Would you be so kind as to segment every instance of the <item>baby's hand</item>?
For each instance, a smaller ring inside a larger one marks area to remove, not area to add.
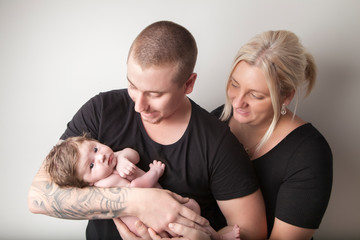
[[[134,174],[136,167],[136,165],[131,162],[126,158],[124,157],[120,157],[118,160],[116,168],[117,171],[121,177],[125,178],[130,175]]]

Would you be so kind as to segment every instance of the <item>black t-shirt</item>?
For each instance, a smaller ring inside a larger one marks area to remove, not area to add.
[[[327,207],[330,196],[332,185],[332,176],[333,170],[331,149],[325,139],[318,130],[309,123],[307,123],[294,130],[290,133],[277,145],[266,154],[252,161],[256,172],[264,199],[266,208],[268,229],[268,234],[270,234],[273,227],[275,217],[287,223],[300,227],[314,229],[318,228]],[[223,105],[212,112],[215,116],[219,117],[222,111]]]
[[[226,200],[245,196],[254,192],[259,188],[250,161],[242,147],[231,132],[228,126],[190,100],[192,109],[190,122],[184,134],[176,143],[168,145],[161,145],[151,140],[147,134],[142,123],[140,115],[134,111],[134,104],[128,94],[126,89],[122,89],[99,94],[88,101],[75,115],[61,138],[63,139],[73,136],[81,135],[84,131],[90,133],[92,137],[109,146],[115,151],[130,147],[139,152],[141,159],[138,166],[146,172],[149,168],[149,163],[155,159],[161,161],[166,165],[164,175],[158,180],[162,187],[175,192],[183,196],[191,197],[197,201],[201,208],[202,216],[206,217],[215,229],[219,229],[225,226],[226,222],[217,205],[216,200]],[[89,221],[87,232],[87,239],[119,239],[119,235],[112,220]]]

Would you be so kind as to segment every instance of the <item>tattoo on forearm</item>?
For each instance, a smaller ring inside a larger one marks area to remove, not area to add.
[[[40,209],[48,215],[59,218],[72,219],[108,219],[118,217],[125,207],[124,203],[126,202],[128,190],[125,188],[100,188],[90,187],[82,189],[72,188],[60,188],[56,185],[52,183],[45,183],[38,183],[37,187],[43,198],[32,201],[36,208]]]

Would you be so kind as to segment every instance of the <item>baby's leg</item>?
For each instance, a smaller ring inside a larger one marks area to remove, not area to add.
[[[130,186],[132,187],[149,188],[156,186],[158,186],[157,183],[158,179],[162,176],[163,172],[164,172],[165,166],[162,162],[155,160],[150,165],[150,170],[141,176],[137,178],[132,181]]]

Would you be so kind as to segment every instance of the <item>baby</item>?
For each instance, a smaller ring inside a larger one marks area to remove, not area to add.
[[[107,187],[130,187],[149,188],[153,187],[162,188],[157,182],[164,172],[165,166],[162,162],[155,160],[151,163],[149,171],[145,172],[136,166],[140,159],[139,154],[134,150],[130,148],[126,148],[120,151],[113,152],[111,148],[93,139],[86,136],[78,136],[69,138],[54,146],[46,158],[46,165],[47,171],[54,182],[60,186],[64,187],[68,186],[81,188],[86,186]],[[213,239],[240,239],[240,229],[236,224],[231,231],[226,232],[221,235],[211,228],[208,229]],[[135,226],[136,217],[121,217],[121,219],[133,233],[137,234]],[[200,208],[196,201],[190,199],[186,206],[200,214]]]

